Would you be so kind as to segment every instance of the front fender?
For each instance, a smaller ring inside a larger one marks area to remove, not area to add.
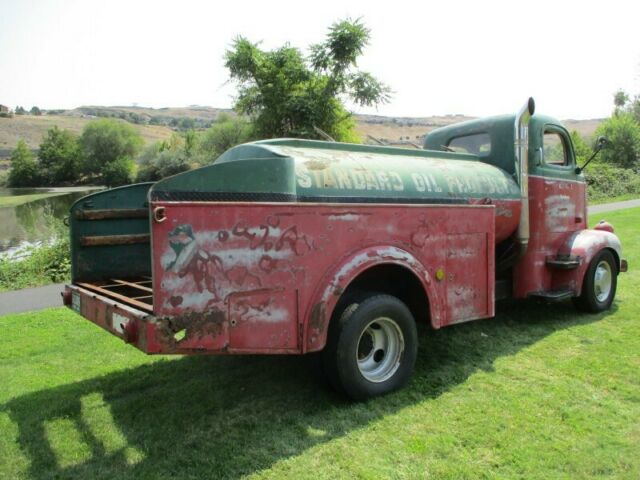
[[[582,290],[582,284],[585,273],[594,257],[603,249],[609,249],[613,251],[619,273],[621,269],[622,249],[620,241],[616,235],[610,232],[602,230],[587,229],[573,233],[567,240],[560,251],[560,255],[567,255],[580,258],[580,265],[570,273],[575,280],[576,294],[579,294]]]
[[[306,352],[321,350],[326,342],[328,326],[334,310],[342,294],[353,280],[370,267],[387,264],[395,264],[406,268],[413,273],[422,285],[429,300],[430,316],[432,324],[436,328],[440,327],[442,311],[441,301],[431,276],[425,268],[411,253],[394,246],[371,246],[358,251],[354,252],[343,258],[331,267],[323,277],[316,289],[305,315],[304,344]]]

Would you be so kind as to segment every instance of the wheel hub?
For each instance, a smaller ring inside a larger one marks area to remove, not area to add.
[[[611,292],[613,275],[609,263],[605,261],[600,261],[597,266],[594,277],[594,293],[598,302],[605,302],[608,298]]]
[[[401,329],[395,321],[386,317],[380,317],[369,323],[363,331],[358,342],[357,355],[358,368],[363,377],[372,382],[377,383],[385,381],[393,375],[400,366],[400,361],[404,347],[404,339]]]

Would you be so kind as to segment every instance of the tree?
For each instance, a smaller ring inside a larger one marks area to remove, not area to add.
[[[234,107],[239,113],[248,115],[254,120],[257,136],[262,137],[294,136],[298,137],[319,138],[316,126],[337,140],[352,141],[356,139],[354,119],[345,109],[343,101],[350,100],[361,106],[371,106],[387,102],[390,97],[390,89],[367,72],[357,70],[357,61],[370,39],[370,31],[358,20],[352,21],[348,19],[331,25],[324,42],[310,46],[310,56],[306,59],[300,50],[287,45],[271,51],[260,50],[258,43],[253,43],[241,36],[235,40],[232,47],[225,55],[225,65],[229,70],[231,79],[238,83],[238,96]]]
[[[58,185],[62,183],[70,183],[75,182],[80,178],[82,167],[82,158],[77,136],[68,130],[60,130],[56,125],[53,128],[48,130],[40,146],[38,156],[41,173],[44,181],[50,185]]]
[[[26,110],[21,106],[17,106],[15,110],[15,114],[18,115],[24,115],[26,114]]]
[[[596,135],[603,135],[607,137],[610,143],[608,147],[602,151],[601,155],[602,161],[625,168],[631,168],[636,170],[640,168],[640,126],[629,113],[621,113],[606,120],[600,125],[596,131]]]
[[[622,111],[629,100],[629,95],[624,91],[620,89],[614,94],[614,101],[615,113]]]
[[[31,115],[39,116],[43,114],[42,113],[40,109],[36,106],[33,106],[30,111]]]
[[[11,169],[9,173],[8,182],[9,186],[14,187],[23,187],[36,186],[39,182],[37,166],[32,153],[24,141],[20,140],[11,155],[10,159],[11,165]]]
[[[107,187],[113,187],[128,184],[132,182],[134,177],[135,163],[130,157],[122,156],[113,161],[106,164],[101,173],[101,178]]]
[[[589,158],[593,152],[592,148],[590,147],[576,129],[570,132],[570,137],[573,145],[573,149],[576,156],[576,164],[580,166],[584,164]]]
[[[161,142],[157,142],[147,147],[139,158],[140,167],[137,176],[137,181],[154,181],[191,169],[190,156],[189,150],[193,148],[192,143],[195,141],[191,134],[184,138],[178,134],[174,134],[167,140]]]
[[[205,131],[200,140],[197,150],[197,161],[201,164],[210,164],[219,156],[227,150],[239,144],[247,142],[253,139],[255,135],[251,123],[245,119],[240,117],[235,117],[225,114],[221,114],[213,125]]]
[[[131,159],[135,158],[143,144],[143,140],[137,131],[128,123],[112,119],[102,119],[93,121],[86,125],[80,138],[80,143],[85,160],[84,173],[90,176],[99,177],[103,175],[110,164],[125,158]],[[126,162],[120,162],[121,169]]]

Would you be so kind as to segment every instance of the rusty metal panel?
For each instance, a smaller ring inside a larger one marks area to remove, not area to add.
[[[586,183],[579,181],[573,181],[529,175],[530,206],[530,227],[531,234],[527,252],[514,269],[514,298],[524,298],[533,293],[549,291],[554,288],[553,276],[559,274],[557,270],[547,265],[547,259],[557,255],[568,238],[575,232],[586,229],[587,225],[585,198]],[[568,275],[576,275],[576,270],[572,270]]]
[[[495,206],[436,206],[361,204],[352,205],[235,203],[221,202],[156,202],[151,207],[165,207],[166,221],[152,224],[154,306],[157,349],[181,353],[205,351],[291,353],[322,348],[331,311],[340,294],[358,272],[370,265],[393,263],[405,266],[418,276],[426,291],[433,292],[432,321],[436,327],[450,323],[493,315],[493,254]],[[463,256],[472,250],[474,254],[450,267],[456,271],[457,288],[471,288],[474,307],[446,308],[448,267],[446,253]],[[466,239],[447,247],[450,236],[470,234]],[[484,279],[477,276],[465,278],[464,269],[484,272]],[[437,279],[437,270],[446,272],[443,278]],[[330,272],[341,272],[335,278],[328,276]]]

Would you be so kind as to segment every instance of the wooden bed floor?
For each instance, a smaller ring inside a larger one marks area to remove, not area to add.
[[[114,278],[101,281],[87,282],[76,282],[76,285],[114,300],[148,312],[153,312],[153,297],[152,280],[150,276],[139,276],[131,278],[121,279]]]

